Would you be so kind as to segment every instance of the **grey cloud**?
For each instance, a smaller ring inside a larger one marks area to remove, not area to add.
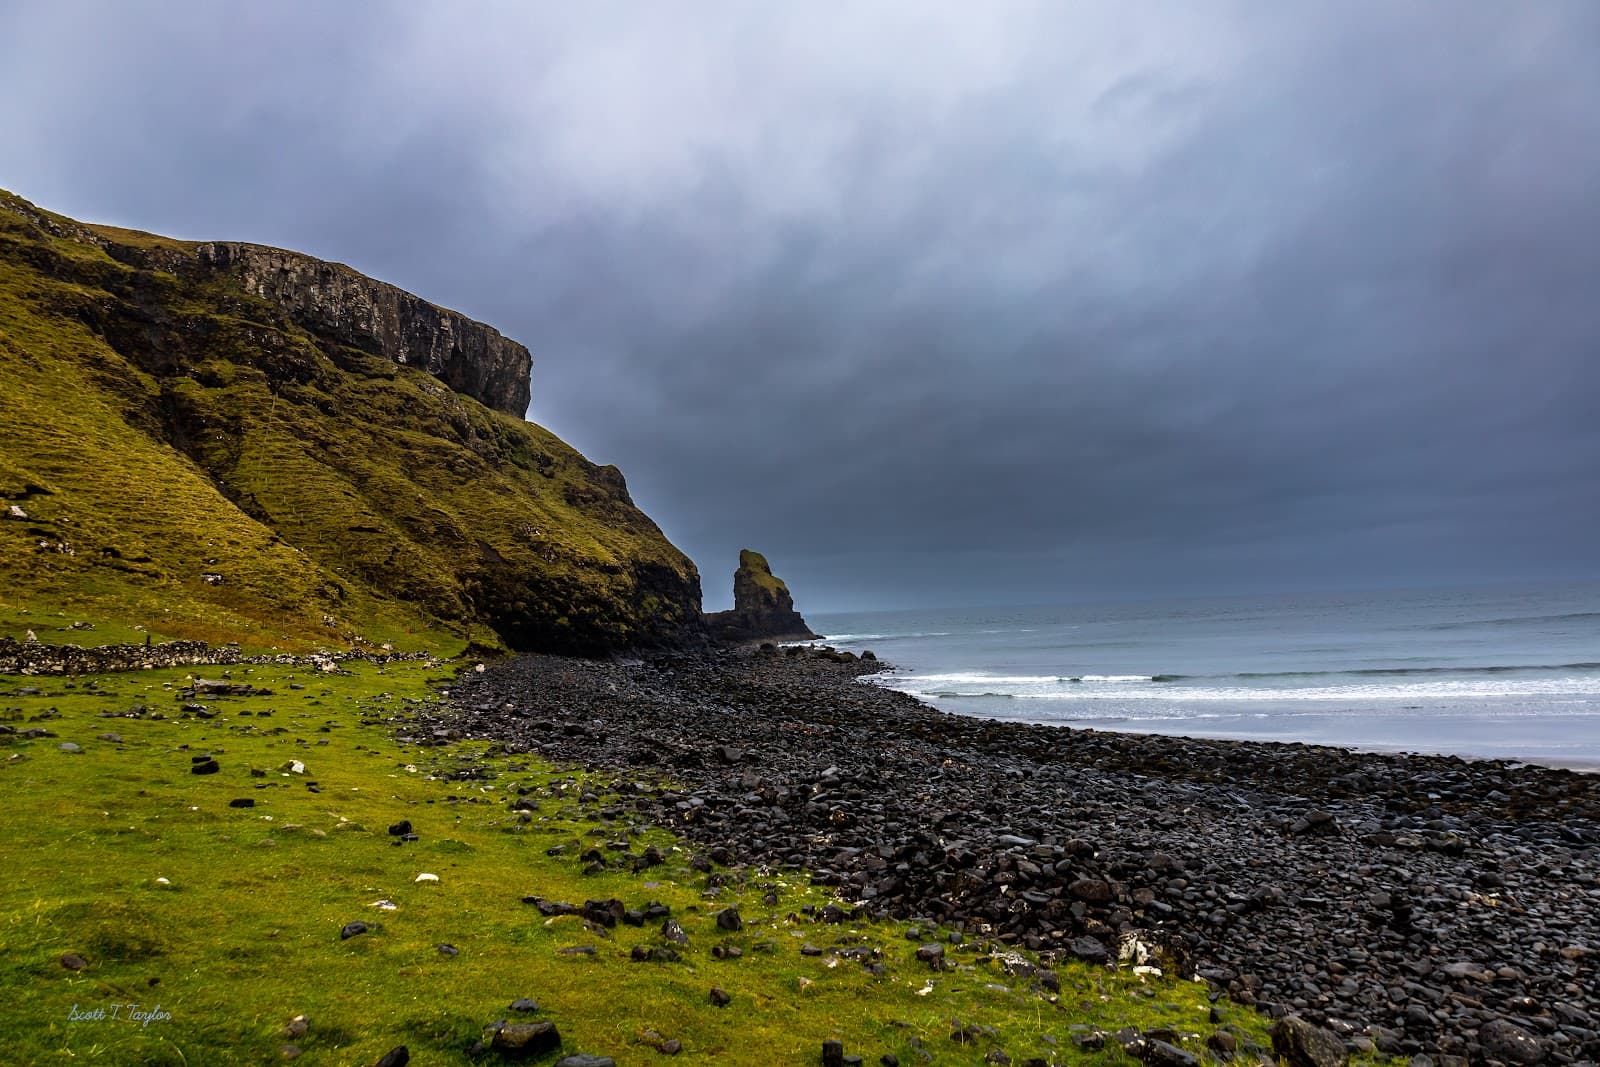
[[[74,31],[91,7],[22,2],[0,15],[1,89],[0,138],[14,150],[0,183],[66,213],[177,234],[265,241],[339,259],[493,323],[535,350],[534,418],[628,475],[635,496],[701,566],[715,607],[741,544],[765,549],[806,608],[1069,598],[1596,574],[1596,497],[1600,250],[1600,9],[1585,3],[1440,3],[1149,5],[854,5],[828,13],[729,6],[550,8],[288,4],[240,15],[199,5],[99,6],[90,35]]]

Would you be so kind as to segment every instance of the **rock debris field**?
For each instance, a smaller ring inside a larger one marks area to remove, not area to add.
[[[633,789],[647,816],[694,842],[720,866],[802,867],[846,902],[875,916],[932,921],[963,932],[965,938],[1102,963],[1137,940],[1159,965],[1196,976],[1273,1016],[1301,1016],[1342,1036],[1349,1050],[1432,1056],[1435,1063],[1579,1063],[1600,1061],[1600,777],[1566,771],[1444,757],[1355,753],[1333,748],[1131,735],[1019,724],[950,715],[859,680],[883,665],[830,650],[767,647],[613,662],[527,656],[466,675],[452,692],[453,712],[425,725],[612,772]]]

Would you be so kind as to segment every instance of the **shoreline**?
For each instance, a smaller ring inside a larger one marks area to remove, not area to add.
[[[516,751],[658,781],[645,802],[660,824],[708,847],[728,865],[799,869],[870,914],[937,921],[999,944],[1100,962],[1132,939],[1164,954],[1168,964],[1274,1016],[1295,1013],[1338,1031],[1352,1050],[1500,1059],[1497,1042],[1527,1039],[1552,1063],[1600,1058],[1600,781],[1593,775],[1497,760],[1358,752],[1300,743],[1214,740],[1003,722],[943,712],[905,694],[857,681],[884,664],[800,648],[727,650],[613,663],[524,656],[464,677],[452,692],[451,726]]]
[[[1359,754],[1457,758],[1471,762],[1486,762],[1575,771],[1586,774],[1600,774],[1600,757],[1590,756],[1567,760],[1503,753],[1418,748],[1414,744],[1396,742],[1342,743],[1286,737],[1246,736],[1236,733],[1210,733],[1191,725],[1205,719],[1173,719],[1174,730],[1159,730],[1119,727],[1116,723],[1124,720],[1029,717],[1003,717],[942,707],[932,699],[892,687],[879,679],[914,677],[889,668],[861,676],[862,683],[902,694],[942,713],[989,721],[1145,736],[1179,737],[1199,741],[1228,741],[1246,744],[1305,744]],[[1242,713],[1238,705],[1224,705],[1229,712]],[[808,647],[832,647],[814,643]]]

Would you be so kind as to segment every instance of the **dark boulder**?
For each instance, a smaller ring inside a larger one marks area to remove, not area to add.
[[[1547,1053],[1544,1043],[1527,1030],[1504,1019],[1494,1019],[1484,1025],[1479,1032],[1479,1043],[1486,1058],[1512,1064],[1532,1065],[1542,1063],[1546,1058]]]
[[[540,1021],[535,1023],[503,1025],[497,1029],[491,1042],[491,1049],[506,1059],[513,1060],[531,1059],[554,1051],[560,1048],[561,1039],[555,1024],[549,1021]]]
[[[1320,1028],[1297,1016],[1287,1016],[1275,1022],[1270,1032],[1273,1052],[1291,1067],[1341,1067],[1348,1062],[1348,1053],[1342,1039],[1331,1031]]]

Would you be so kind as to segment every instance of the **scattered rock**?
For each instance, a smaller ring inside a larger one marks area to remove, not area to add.
[[[560,1047],[561,1039],[555,1024],[547,1020],[523,1024],[506,1024],[499,1027],[495,1032],[490,1045],[491,1049],[507,1059],[514,1060],[530,1059],[556,1051]]]
[[[1166,1041],[1160,1040],[1146,1040],[1142,1052],[1143,1062],[1151,1067],[1199,1067],[1201,1059],[1192,1053]]]
[[[366,922],[357,920],[346,924],[342,927],[339,935],[341,940],[346,940],[369,932],[370,928]]]
[[[1272,1027],[1270,1033],[1273,1052],[1291,1067],[1340,1067],[1348,1062],[1349,1055],[1342,1039],[1332,1031],[1320,1028],[1300,1017],[1291,1015],[1277,1020]]]
[[[1109,954],[1105,944],[1095,937],[1085,935],[1073,940],[1070,947],[1074,955],[1088,963],[1095,964],[1105,964],[1109,958]]]
[[[1505,1063],[1529,1065],[1542,1063],[1548,1057],[1544,1042],[1522,1027],[1503,1019],[1495,1019],[1486,1023],[1479,1031],[1479,1043],[1488,1059],[1501,1061]]]
[[[88,967],[88,962],[80,955],[73,953],[67,953],[60,956],[58,961],[62,967],[70,971],[81,971]]]
[[[713,986],[710,990],[709,995],[710,1002],[715,1006],[720,1007],[726,1007],[731,1001],[732,997],[728,992],[717,986]]]

